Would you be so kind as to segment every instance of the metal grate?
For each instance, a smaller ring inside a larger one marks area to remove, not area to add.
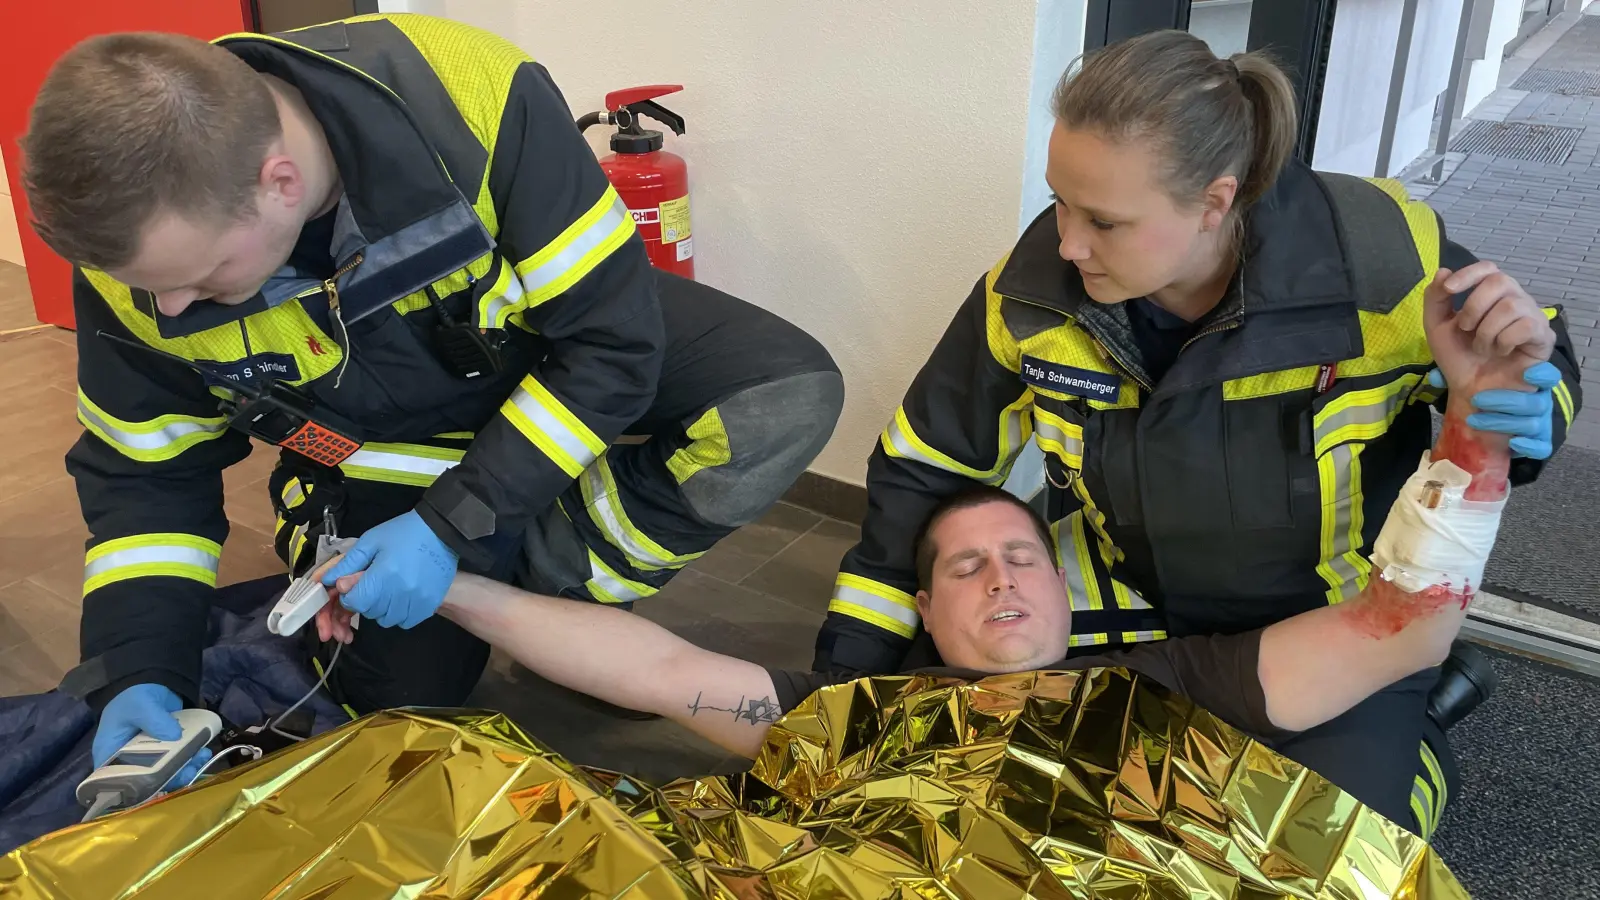
[[[1581,71],[1570,71],[1533,68],[1524,73],[1510,88],[1518,90],[1544,92],[1569,96],[1600,96],[1600,73]]]
[[[1483,121],[1474,121],[1451,141],[1450,150],[1455,152],[1484,154],[1503,158],[1560,164],[1566,162],[1584,128],[1525,123]]]

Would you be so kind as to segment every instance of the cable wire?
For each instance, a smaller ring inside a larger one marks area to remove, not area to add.
[[[314,695],[317,691],[325,686],[328,678],[337,662],[344,644],[338,643],[328,665],[323,671],[319,680],[310,690],[269,724],[266,729],[279,736],[298,743],[306,739],[293,735],[279,729],[278,725]]]
[[[122,800],[122,793],[114,791],[103,791],[98,793],[95,799],[80,822],[88,822],[103,814],[109,808]]]
[[[229,753],[236,750],[243,750],[250,756],[252,761],[261,758],[262,753],[260,748],[245,744],[235,744],[225,748],[217,753],[203,765],[190,781],[191,785],[195,784],[212,766]]]

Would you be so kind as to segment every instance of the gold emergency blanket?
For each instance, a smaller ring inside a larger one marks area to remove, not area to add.
[[[1120,669],[995,676],[973,685],[921,676],[868,679],[819,692],[774,727],[752,773],[648,787],[624,776],[574,767],[498,714],[461,711],[393,711],[369,717],[135,810],[51,834],[0,859],[0,896],[22,898],[526,898],[900,898],[1174,898],[1318,898],[1442,900],[1467,894],[1426,843],[1375,814],[1318,776],[1264,748],[1185,700]]]

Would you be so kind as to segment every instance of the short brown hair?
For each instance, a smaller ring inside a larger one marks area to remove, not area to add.
[[[941,500],[925,518],[914,539],[915,565],[919,589],[930,590],[933,568],[937,560],[938,548],[931,534],[942,520],[957,511],[985,506],[991,503],[1002,503],[1024,510],[1034,528],[1043,548],[1054,559],[1055,543],[1049,526],[1042,515],[1030,504],[1002,488],[975,483]]]
[[[1151,140],[1166,164],[1165,189],[1174,202],[1187,208],[1199,200],[1206,185],[1228,173],[1240,179],[1236,208],[1242,212],[1261,197],[1276,180],[1295,147],[1298,112],[1293,87],[1285,73],[1267,54],[1257,51],[1219,59],[1202,39],[1183,31],[1163,30],[1124,40],[1084,56],[1081,68],[1065,73],[1054,95],[1053,113],[1068,129],[1090,129],[1109,141]]]
[[[55,63],[38,93],[24,140],[23,184],[37,233],[57,252],[74,263],[102,269],[124,265],[136,255],[141,232],[158,209],[231,222],[252,216],[260,162],[283,129],[271,91],[257,73],[228,50],[190,37],[158,33],[125,33],[93,37],[78,44]]]

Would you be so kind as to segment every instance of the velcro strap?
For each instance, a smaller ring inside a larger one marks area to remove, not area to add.
[[[90,694],[130,674],[149,669],[166,669],[190,678],[183,670],[177,650],[170,642],[152,639],[130,643],[109,650],[105,653],[82,662],[63,677],[58,687],[61,692],[79,699],[87,699]]]

